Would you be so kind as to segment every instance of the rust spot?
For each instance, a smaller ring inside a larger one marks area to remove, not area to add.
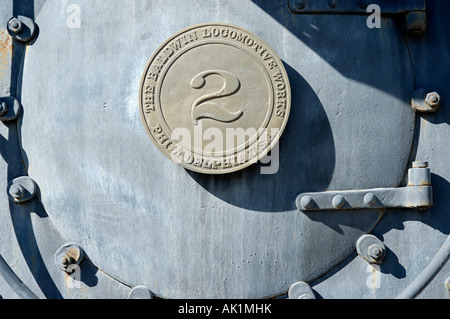
[[[9,75],[8,71],[10,68],[10,64],[12,53],[13,47],[12,43],[12,39],[9,35],[7,31],[8,30],[0,29],[0,83],[3,82],[9,82],[2,79],[6,76],[9,77]]]

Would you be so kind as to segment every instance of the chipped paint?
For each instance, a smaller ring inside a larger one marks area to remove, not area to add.
[[[12,54],[13,47],[11,38],[8,33],[6,29],[0,29],[0,83],[9,83],[10,71],[10,66]]]

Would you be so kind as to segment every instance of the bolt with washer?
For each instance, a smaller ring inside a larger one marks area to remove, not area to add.
[[[13,18],[8,22],[8,26],[10,30],[16,34],[20,33],[21,32],[23,28],[23,24],[22,23],[19,19],[15,18]]]
[[[59,256],[60,267],[66,271],[66,272],[70,270],[70,266],[79,264],[83,258],[83,252],[81,248],[77,245],[70,245],[68,248],[67,246],[64,252],[60,255]]]
[[[425,98],[425,102],[433,109],[438,107],[440,103],[440,97],[438,93],[436,92],[431,92],[427,94]]]
[[[384,259],[385,253],[384,249],[378,245],[376,244],[374,244],[368,247],[368,255],[375,263],[379,263],[380,262]]]
[[[13,197],[12,198],[17,200],[23,197],[24,195],[24,189],[21,185],[17,184],[12,184],[9,190],[9,194]]]

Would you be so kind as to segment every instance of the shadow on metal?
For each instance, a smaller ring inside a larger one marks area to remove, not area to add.
[[[299,192],[326,189],[331,179],[335,164],[335,147],[330,124],[322,104],[313,90],[301,75],[283,60],[292,88],[292,104],[288,122],[282,138],[279,142],[279,163],[273,150],[269,155],[272,161],[266,165],[259,162],[243,170],[229,174],[219,175],[210,175],[197,173],[186,170],[191,177],[195,180],[207,191],[230,204],[250,210],[268,212],[281,212],[295,209],[295,199]],[[275,174],[262,174],[261,170],[270,165],[279,165]],[[299,139],[298,134],[303,135]]]
[[[366,15],[360,28],[352,28],[350,34],[362,33],[370,31],[380,33],[379,39],[383,39],[384,43],[370,40],[365,43],[353,43],[353,38],[342,33],[341,25],[348,25],[348,14],[321,14],[305,15],[292,13],[288,7],[288,1],[278,1],[250,0],[253,2],[309,47],[340,73],[346,77],[379,89],[392,95],[397,96],[396,88],[391,86],[384,76],[374,76],[369,72],[363,72],[367,67],[373,64],[378,64],[380,68],[379,73],[389,75],[390,65],[378,63],[383,60],[378,49],[381,45],[385,47],[403,45],[399,43],[392,42],[392,28],[397,29],[399,33],[403,34],[402,21],[397,21],[396,17],[381,18],[381,28],[370,30],[365,23]],[[346,48],[347,59],[345,63],[336,58],[342,48]],[[391,74],[400,80],[408,77],[401,74]],[[357,19],[358,15],[353,15],[351,19]],[[333,15],[333,19],[327,18]]]
[[[44,259],[53,253],[51,247],[46,247],[38,243],[36,230],[40,232],[42,228],[33,224],[43,221],[45,232],[45,240],[57,243],[65,240],[64,236],[55,228],[40,200],[39,188],[36,197],[30,201],[18,204],[10,201],[9,205],[11,218],[17,240],[27,266],[46,299],[60,299],[64,298],[52,277]],[[21,176],[28,176],[26,164],[26,154],[21,145],[20,131],[24,109],[22,109],[22,113],[17,120],[3,123],[8,129],[8,140],[0,136],[0,155],[7,165],[8,181]],[[10,90],[11,95],[21,100],[23,68],[27,46],[32,44],[38,39],[39,28],[37,28],[37,34],[31,42],[25,44],[14,40],[12,46]],[[13,272],[1,256],[3,262],[2,275],[19,297],[26,298],[38,298]],[[82,265],[83,271],[81,275],[81,282],[90,287],[97,285],[98,279],[96,275],[98,268],[93,265],[85,255],[85,260]],[[22,15],[35,19],[34,7],[34,1],[13,1],[13,16]],[[49,249],[43,255],[42,249]]]

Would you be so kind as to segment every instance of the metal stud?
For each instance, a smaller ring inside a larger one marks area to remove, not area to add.
[[[30,177],[26,176],[22,176],[14,179],[8,183],[8,192],[11,200],[17,203],[22,203],[31,200],[35,195],[37,190],[37,186],[35,182]]]
[[[358,240],[356,244],[357,253],[366,261],[371,264],[378,264],[382,263],[385,257],[386,253],[386,249],[383,243],[376,237],[372,235],[362,235]]]
[[[20,16],[13,17],[9,20],[7,25],[8,31],[11,37],[16,40],[22,42],[28,42],[34,38],[37,32],[37,27],[34,21],[28,17],[19,15]]]
[[[82,249],[78,244],[69,242],[60,247],[57,251],[54,256],[54,261],[56,266],[60,269],[66,272],[73,270],[73,266],[80,264],[84,257],[84,254]]]

